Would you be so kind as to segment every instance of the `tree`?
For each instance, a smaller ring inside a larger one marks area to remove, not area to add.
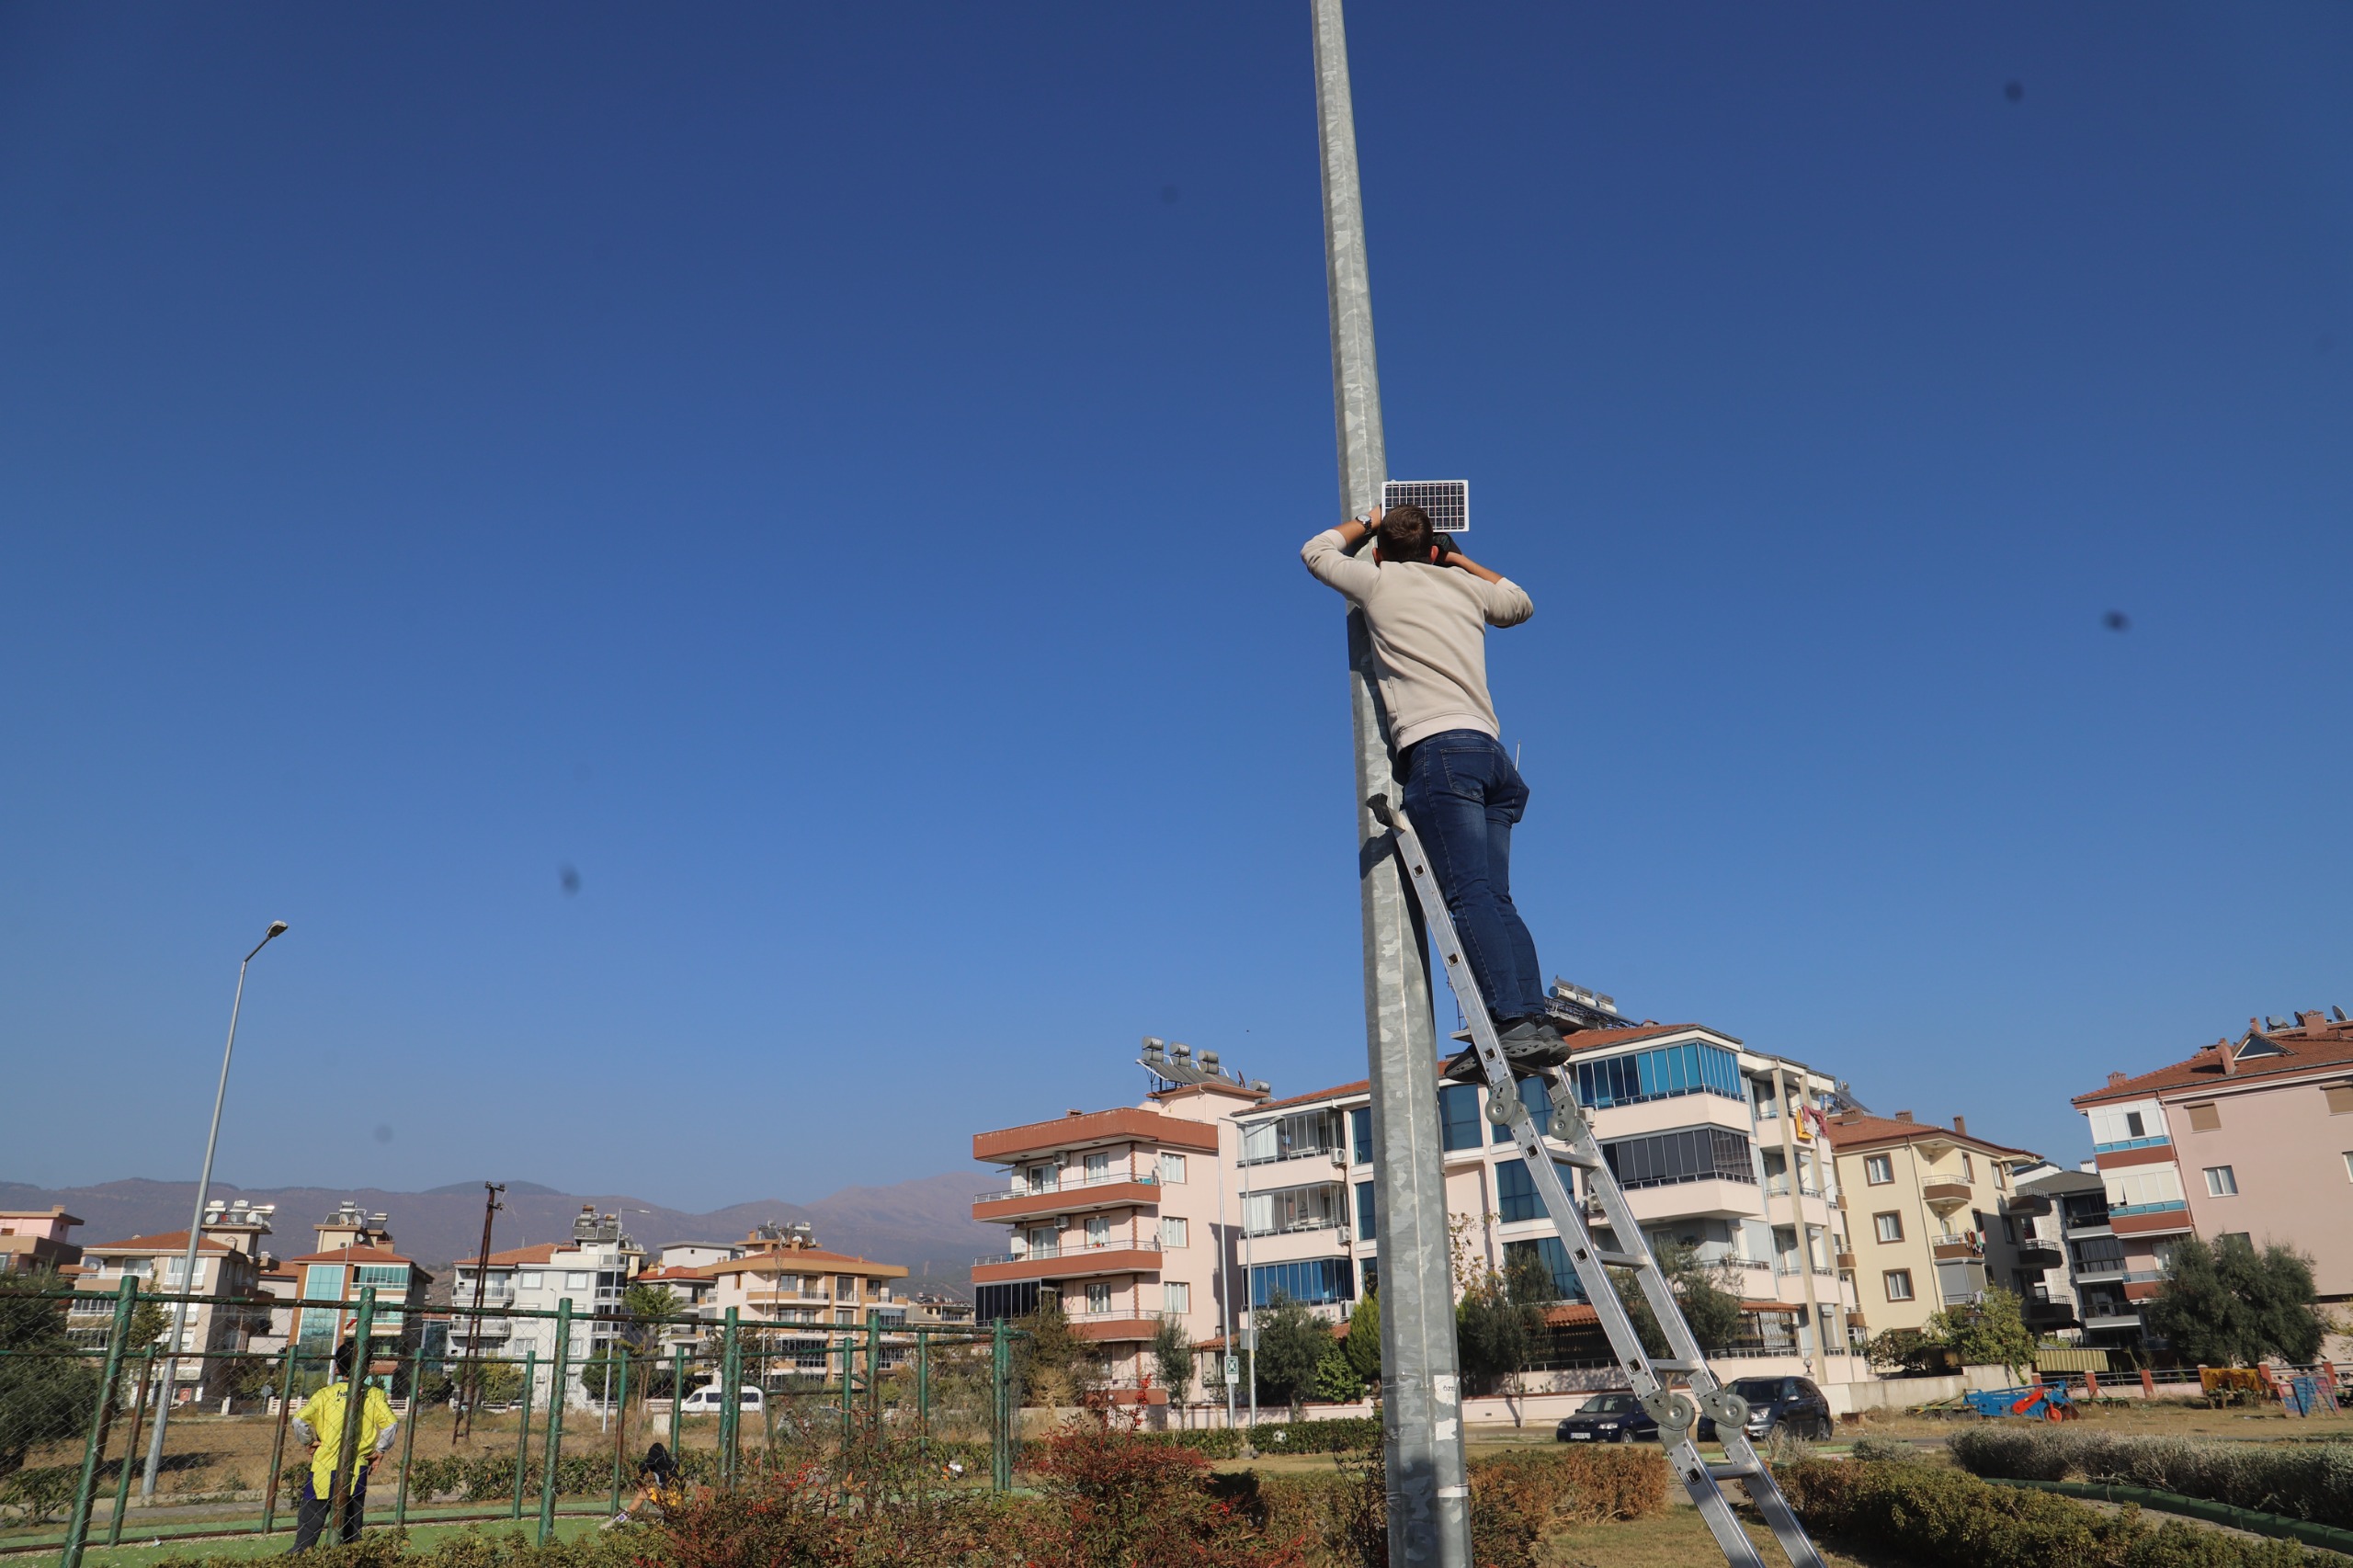
[[[1290,1404],[1292,1420],[1300,1419],[1304,1397],[1313,1389],[1317,1371],[1333,1342],[1331,1325],[1314,1313],[1308,1306],[1279,1293],[1268,1307],[1258,1310],[1256,1362],[1257,1381]]]
[[[63,1278],[51,1269],[21,1276],[0,1290],[0,1477],[17,1472],[34,1446],[79,1435],[92,1416],[102,1374],[79,1357],[64,1323],[65,1301],[40,1299],[40,1292],[65,1289]]]
[[[1107,1371],[1103,1346],[1075,1334],[1056,1296],[1041,1293],[1039,1307],[1015,1323],[1024,1336],[1014,1340],[1012,1375],[1023,1399],[1053,1408],[1081,1404],[1099,1387]]]
[[[1474,1268],[1457,1305],[1458,1354],[1463,1373],[1479,1386],[1497,1389],[1508,1396],[1517,1396],[1544,1328],[1543,1311],[1557,1296],[1549,1270],[1534,1254],[1513,1258],[1505,1270]],[[1520,1413],[1513,1406],[1516,1425]]]
[[[2165,1281],[2143,1311],[2143,1322],[2178,1362],[2214,1366],[2249,1366],[2271,1357],[2300,1365],[2313,1358],[2326,1330],[2319,1314],[2311,1259],[2276,1243],[2258,1253],[2244,1236],[2227,1233],[2211,1244],[2193,1235],[2181,1238],[2173,1248]]]
[[[1355,1369],[1341,1343],[1335,1341],[1328,1344],[1324,1355],[1317,1366],[1313,1386],[1317,1396],[1325,1401],[1341,1403],[1351,1403],[1362,1397],[1365,1391],[1364,1381]]]
[[[125,1343],[125,1353],[136,1353],[156,1346],[171,1326],[171,1315],[161,1302],[142,1296],[134,1304]]]
[[[1742,1300],[1730,1264],[1703,1262],[1695,1249],[1678,1243],[1664,1243],[1654,1247],[1654,1256],[1689,1329],[1704,1353],[1715,1353],[1738,1340],[1743,1320]],[[1654,1357],[1666,1351],[1665,1335],[1631,1270],[1612,1273],[1613,1284],[1646,1350]]]
[[[1181,1407],[1185,1402],[1194,1376],[1193,1348],[1179,1322],[1164,1318],[1155,1333],[1151,1348],[1159,1380],[1170,1401]]]
[[[1343,1350],[1360,1383],[1378,1390],[1382,1364],[1380,1342],[1381,1310],[1377,1291],[1369,1291],[1356,1308],[1351,1316],[1347,1335],[1342,1343]]]
[[[1930,1316],[1926,1326],[1927,1336],[1950,1349],[1961,1365],[2002,1365],[2015,1377],[2032,1365],[2037,1336],[2022,1323],[2019,1298],[2006,1289],[1989,1287],[1979,1304],[1945,1309]]]

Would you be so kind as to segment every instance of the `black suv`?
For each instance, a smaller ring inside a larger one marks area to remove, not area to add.
[[[1575,1412],[1560,1422],[1556,1428],[1556,1441],[1620,1442],[1656,1439],[1657,1424],[1631,1392],[1596,1394]]]
[[[1761,1440],[1781,1428],[1798,1437],[1823,1441],[1833,1434],[1834,1419],[1828,1401],[1812,1379],[1793,1377],[1748,1377],[1733,1381],[1726,1391],[1746,1401],[1750,1411],[1745,1432],[1752,1440]],[[1697,1435],[1702,1441],[1715,1438],[1714,1420],[1703,1414],[1698,1423]]]

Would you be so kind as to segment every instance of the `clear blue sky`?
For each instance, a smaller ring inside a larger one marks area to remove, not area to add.
[[[974,1130],[1131,1097],[1137,1036],[1181,1038],[1296,1093],[1363,1073],[1341,611],[1294,553],[1336,510],[1306,6],[8,6],[0,28],[0,1179],[192,1175],[237,959],[271,917],[294,926],[255,966],[220,1169],[229,1181],[425,1185],[490,1175],[708,1204],[955,1169]],[[2353,579],[2353,12],[2340,6],[1447,6],[1364,0],[1350,17],[1392,472],[1473,480],[1472,551],[1532,590],[1536,619],[1490,644],[1499,703],[1535,792],[1516,869],[1545,965],[1660,1020],[1701,1020],[1847,1076],[1861,1098],[2077,1158],[2086,1144],[2066,1096],[2289,1008],[2353,1002],[2353,665],[2345,633]]]

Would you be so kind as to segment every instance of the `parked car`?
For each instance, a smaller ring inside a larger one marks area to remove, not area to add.
[[[717,1414],[725,1408],[724,1392],[715,1385],[704,1385],[689,1392],[680,1406],[682,1414]],[[747,1385],[739,1389],[739,1405],[742,1410],[764,1413],[764,1393],[758,1387]]]
[[[1622,1442],[1657,1439],[1657,1424],[1631,1392],[1599,1393],[1588,1399],[1579,1409],[1561,1421],[1556,1427],[1556,1441]]]
[[[1747,1402],[1750,1412],[1745,1432],[1752,1440],[1760,1440],[1783,1428],[1799,1437],[1821,1441],[1832,1436],[1835,1421],[1828,1401],[1812,1379],[1794,1377],[1745,1377],[1733,1381],[1727,1390]],[[1697,1435],[1700,1440],[1712,1440],[1716,1436],[1714,1420],[1702,1413],[1698,1423]]]

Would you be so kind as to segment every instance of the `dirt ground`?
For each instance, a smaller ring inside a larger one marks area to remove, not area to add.
[[[2162,1400],[2154,1402],[2127,1401],[2077,1405],[2079,1426],[2119,1435],[2190,1437],[2274,1442],[2292,1440],[2353,1440],[2353,1414],[2302,1418],[2286,1415],[2276,1406],[2266,1409],[2214,1409],[2187,1401]],[[1945,1418],[1871,1411],[1860,1423],[1839,1426],[1842,1439],[1865,1432],[1879,1436],[1941,1441],[1977,1420],[1971,1416]]]

